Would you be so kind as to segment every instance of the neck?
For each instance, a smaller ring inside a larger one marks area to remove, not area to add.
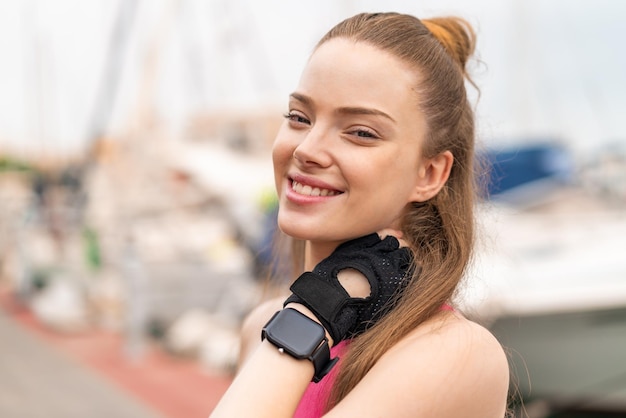
[[[315,266],[322,260],[330,255],[341,243],[339,242],[318,242],[306,241],[305,248],[305,252],[304,267],[305,271],[312,271]]]

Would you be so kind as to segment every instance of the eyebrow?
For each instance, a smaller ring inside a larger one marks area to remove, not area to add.
[[[396,121],[388,114],[380,110],[374,108],[370,108],[354,106],[348,106],[344,107],[336,108],[335,113],[341,114],[352,115],[366,115],[381,116],[395,123]],[[312,107],[313,105],[313,100],[309,97],[300,93],[295,92],[290,95],[290,97],[302,103],[307,106]]]

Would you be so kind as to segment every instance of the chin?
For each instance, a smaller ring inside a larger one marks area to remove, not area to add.
[[[315,225],[307,225],[306,223],[292,219],[281,219],[279,216],[278,221],[278,227],[282,233],[295,239],[302,240],[314,240],[325,239],[324,233],[327,233],[326,228],[316,223]]]
[[[306,228],[298,227],[294,227],[293,223],[289,223],[286,225],[279,222],[278,227],[282,233],[286,235],[295,239],[304,240],[308,240],[312,238],[310,232]]]

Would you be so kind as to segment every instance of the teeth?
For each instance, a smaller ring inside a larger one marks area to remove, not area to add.
[[[304,185],[299,183],[295,181],[292,181],[292,187],[295,192],[299,194],[310,196],[333,196],[337,194],[335,191],[327,189],[321,189],[317,187],[312,187],[308,185]]]

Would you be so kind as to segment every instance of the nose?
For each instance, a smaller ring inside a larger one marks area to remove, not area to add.
[[[304,167],[328,167],[332,162],[332,149],[329,142],[330,136],[329,131],[321,129],[321,127],[314,126],[311,130],[308,131],[305,138],[295,147],[293,154],[295,160]]]

